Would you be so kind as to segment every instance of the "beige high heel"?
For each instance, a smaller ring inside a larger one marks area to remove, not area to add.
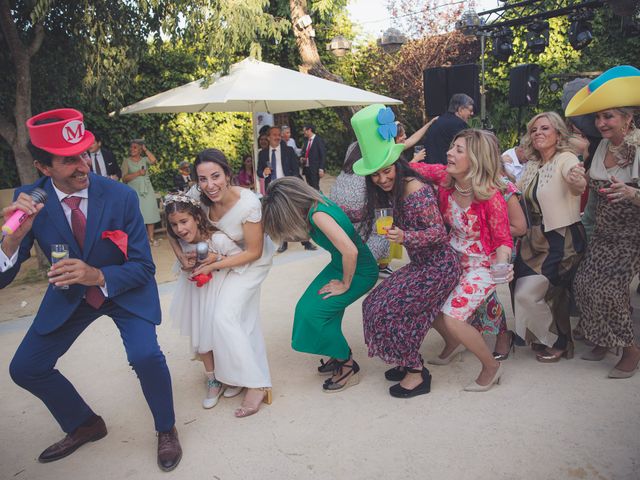
[[[454,358],[464,352],[466,348],[460,343],[447,357],[441,358],[438,356],[427,361],[428,364],[437,365],[446,365],[452,362]]]
[[[242,418],[253,415],[259,411],[259,405],[256,407],[252,407],[242,406],[235,410],[234,414],[236,418]],[[269,387],[262,387],[257,389],[263,391],[263,398],[261,403],[264,403],[268,405],[272,404],[272,389]]]
[[[503,363],[500,363],[499,367],[494,376],[488,384],[484,386],[480,385],[474,381],[465,387],[464,386],[464,391],[473,392],[483,392],[487,391],[493,387],[493,385],[500,383],[503,372],[502,367]]]

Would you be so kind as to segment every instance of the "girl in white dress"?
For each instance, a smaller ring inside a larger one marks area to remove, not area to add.
[[[200,241],[207,244],[209,254],[216,259],[222,256],[229,256],[237,254],[243,250],[223,233],[215,230],[207,221],[200,207],[200,201],[185,195],[168,195],[165,199],[165,209],[169,225],[168,234],[177,241],[188,264],[182,267],[177,261],[176,271],[179,275],[175,292],[171,303],[170,312],[174,325],[178,327],[182,334],[191,338],[191,349],[203,361],[205,369],[207,392],[202,404],[205,409],[214,407],[223,391],[227,397],[237,395],[241,389],[235,388],[225,392],[225,386],[215,378],[214,347],[214,308],[220,288],[229,269],[222,269],[211,276],[193,277],[192,271],[196,264],[196,246]],[[235,267],[235,271],[242,271],[244,267]]]

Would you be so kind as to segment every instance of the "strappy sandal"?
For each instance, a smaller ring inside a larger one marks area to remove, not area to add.
[[[354,359],[351,365],[345,365],[350,359],[340,362],[339,368],[336,369],[336,374],[341,373],[343,374],[337,381],[333,381],[331,378],[326,381],[323,386],[323,391],[326,393],[334,393],[358,384],[359,382],[359,375],[360,367]],[[340,383],[347,379],[344,384]]]
[[[319,375],[331,375],[337,366],[340,362],[335,358],[331,358],[325,362],[322,358],[320,361],[321,365],[317,369]]]

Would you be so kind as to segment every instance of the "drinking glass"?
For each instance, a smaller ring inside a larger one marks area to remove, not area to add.
[[[490,271],[492,278],[496,284],[507,283],[507,279],[510,269],[510,263],[495,263],[490,266]]]
[[[381,208],[375,210],[376,228],[377,234],[382,235],[386,235],[388,229],[392,227],[393,223],[393,210],[390,208]]]
[[[64,259],[69,258],[69,250],[67,244],[52,244],[51,249],[51,263],[52,265]],[[54,284],[53,289],[69,289],[69,285],[59,286],[55,286]]]

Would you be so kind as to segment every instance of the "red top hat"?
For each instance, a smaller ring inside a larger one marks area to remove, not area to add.
[[[85,152],[93,143],[95,139],[93,134],[85,129],[82,113],[74,109],[64,108],[41,113],[28,119],[26,124],[29,131],[32,144],[37,147],[54,155],[63,156],[73,156]],[[44,120],[49,120],[49,123],[35,124]]]

